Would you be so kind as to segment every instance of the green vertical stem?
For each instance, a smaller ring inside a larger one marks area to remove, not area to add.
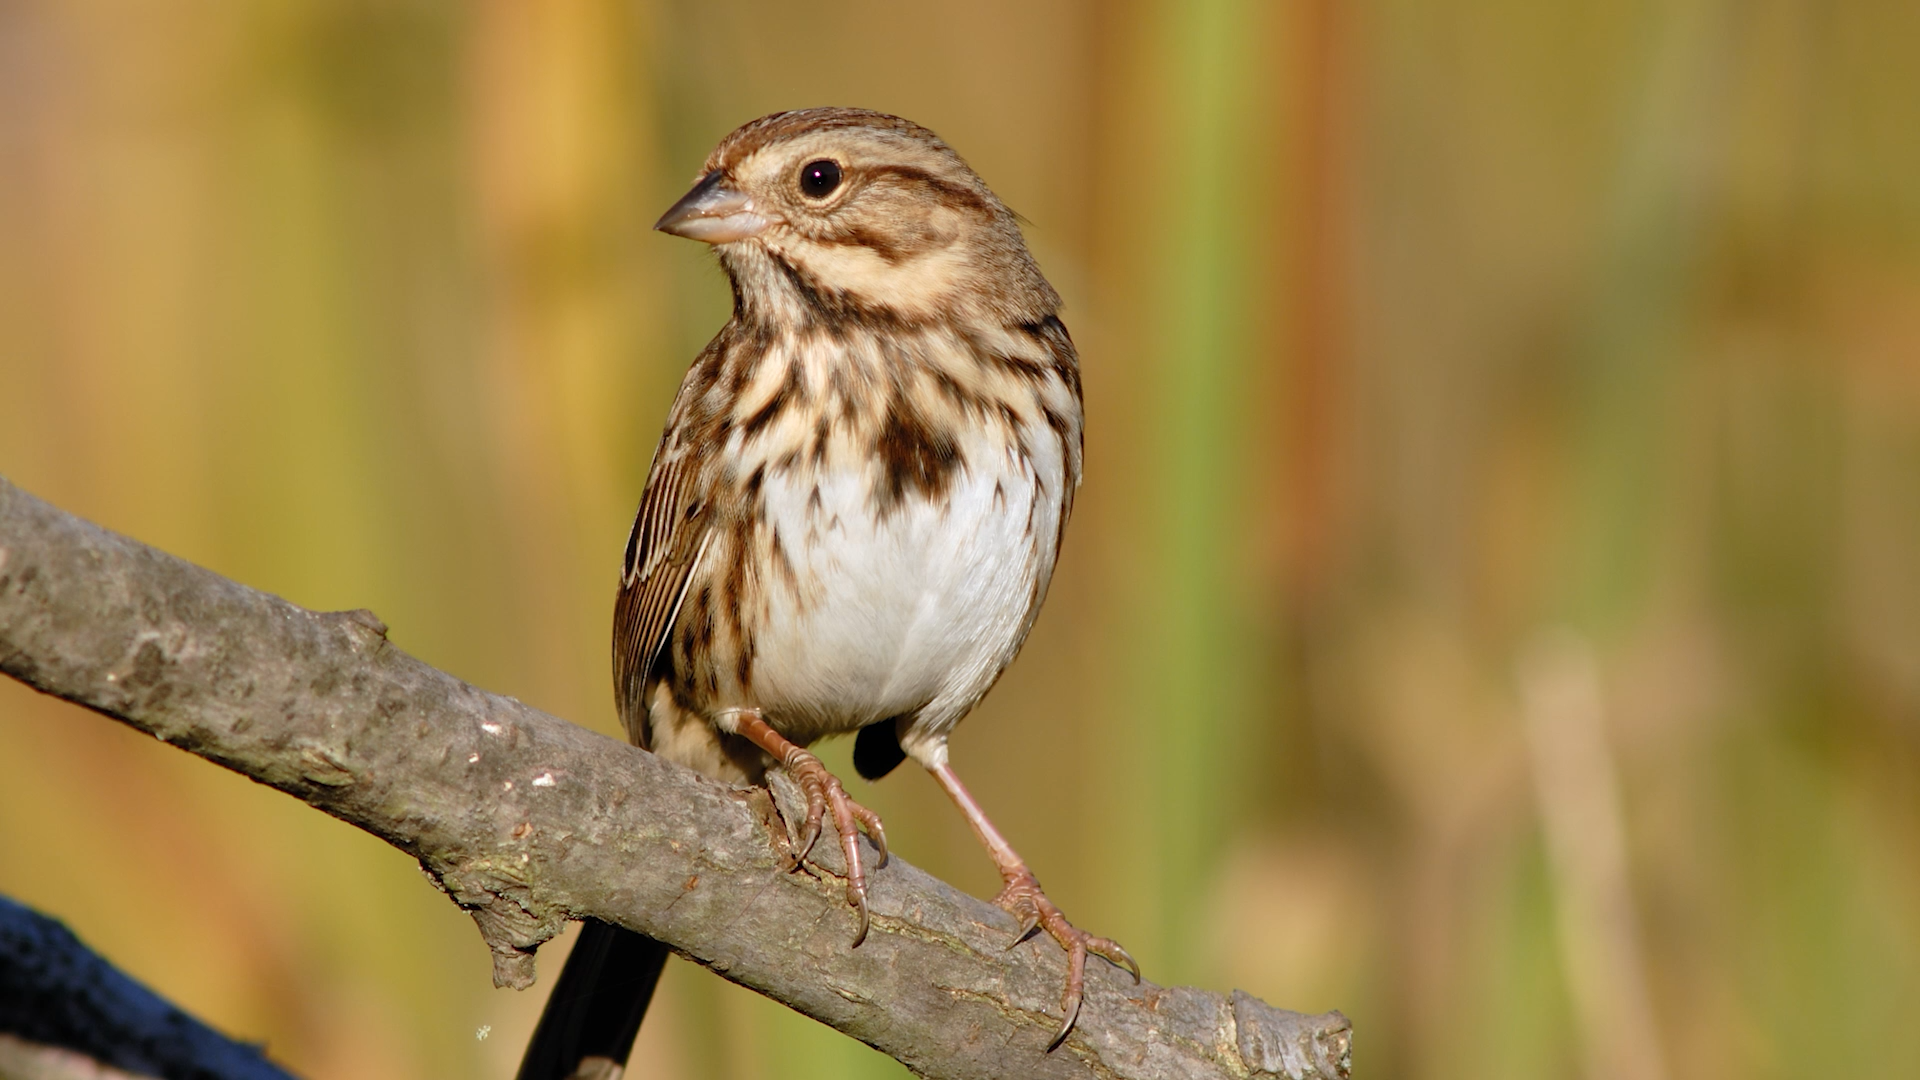
[[[1717,0],[1696,0],[1656,12],[1644,73],[1626,129],[1632,139],[1623,149],[1593,306],[1579,341],[1577,395],[1580,406],[1572,532],[1564,544],[1561,616],[1603,637],[1629,622],[1648,591],[1658,523],[1669,478],[1661,473],[1671,447],[1673,389],[1681,368],[1691,283],[1703,243],[1701,192],[1709,183],[1716,135],[1711,124],[1726,62],[1723,7]]]
[[[1181,978],[1196,966],[1198,905],[1236,809],[1235,793],[1251,727],[1248,658],[1235,571],[1243,539],[1245,480],[1238,401],[1247,379],[1250,220],[1259,200],[1249,198],[1245,148],[1252,58],[1251,5],[1241,0],[1160,5],[1158,44],[1167,76],[1170,181],[1160,193],[1165,236],[1151,285],[1161,309],[1157,356],[1149,361],[1157,394],[1148,416],[1160,425],[1153,487],[1160,497],[1150,511],[1158,530],[1147,640],[1154,660],[1141,669],[1152,682],[1138,700],[1148,713],[1140,718],[1143,743],[1154,748],[1149,784],[1154,858],[1150,877],[1156,952],[1173,963],[1156,978]]]
[[[1672,521],[1675,415],[1703,232],[1701,195],[1714,175],[1714,119],[1726,61],[1725,6],[1718,0],[1691,0],[1650,11],[1649,42],[1628,121],[1591,308],[1576,344],[1577,437],[1570,534],[1563,541],[1558,615],[1603,644],[1627,636],[1654,591],[1661,530]],[[1569,757],[1574,772],[1540,778],[1542,822],[1554,868],[1552,899],[1561,934],[1562,974],[1590,1074],[1650,1078],[1667,1076],[1651,1006],[1645,958],[1649,947],[1633,915],[1634,882],[1626,819],[1619,806],[1621,778],[1605,752],[1606,722],[1595,670],[1587,736],[1600,750]],[[1552,770],[1552,739],[1572,737],[1535,716],[1531,731],[1538,769]],[[1585,775],[1586,794],[1571,793],[1567,780]],[[1557,815],[1555,791],[1567,807]]]

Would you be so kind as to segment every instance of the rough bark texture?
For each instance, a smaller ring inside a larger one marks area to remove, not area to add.
[[[732,790],[631,747],[462,682],[401,652],[371,612],[310,612],[70,516],[0,479],[0,670],[45,692],[76,702],[299,798],[408,852],[476,922],[493,953],[496,984],[524,988],[534,981],[534,950],[573,917],[594,916],[666,941],[694,961],[883,1051],[926,1078],[1346,1077],[1351,1034],[1343,1016],[1283,1013],[1248,996],[1139,984],[1098,961],[1090,965],[1086,1004],[1073,1036],[1054,1054],[1042,1053],[1056,1025],[1064,956],[1044,935],[1007,951],[1013,918],[896,859],[872,877],[872,933],[857,950],[842,881],[787,871],[792,842],[768,792]],[[821,843],[814,856],[835,871],[836,845]]]

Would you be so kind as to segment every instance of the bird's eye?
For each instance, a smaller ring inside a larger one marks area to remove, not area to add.
[[[826,159],[821,159],[809,163],[802,168],[799,181],[801,192],[810,199],[822,199],[829,195],[840,185],[842,178],[842,170],[836,162]]]

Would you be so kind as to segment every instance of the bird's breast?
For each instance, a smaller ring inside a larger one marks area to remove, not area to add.
[[[758,484],[756,545],[766,553],[757,589],[749,678],[741,690],[793,737],[807,739],[910,713],[955,722],[989,687],[1017,650],[1039,603],[1056,554],[1067,477],[1064,449],[1028,446],[978,427],[929,440],[908,432],[878,442],[879,452],[832,453],[801,467],[767,470]]]

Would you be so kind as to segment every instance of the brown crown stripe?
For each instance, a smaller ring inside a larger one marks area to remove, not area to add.
[[[864,109],[826,107],[786,111],[766,116],[742,126],[724,140],[709,157],[701,175],[721,167],[726,167],[793,134],[845,129],[895,131],[946,149],[946,144],[929,130],[903,118]]]

